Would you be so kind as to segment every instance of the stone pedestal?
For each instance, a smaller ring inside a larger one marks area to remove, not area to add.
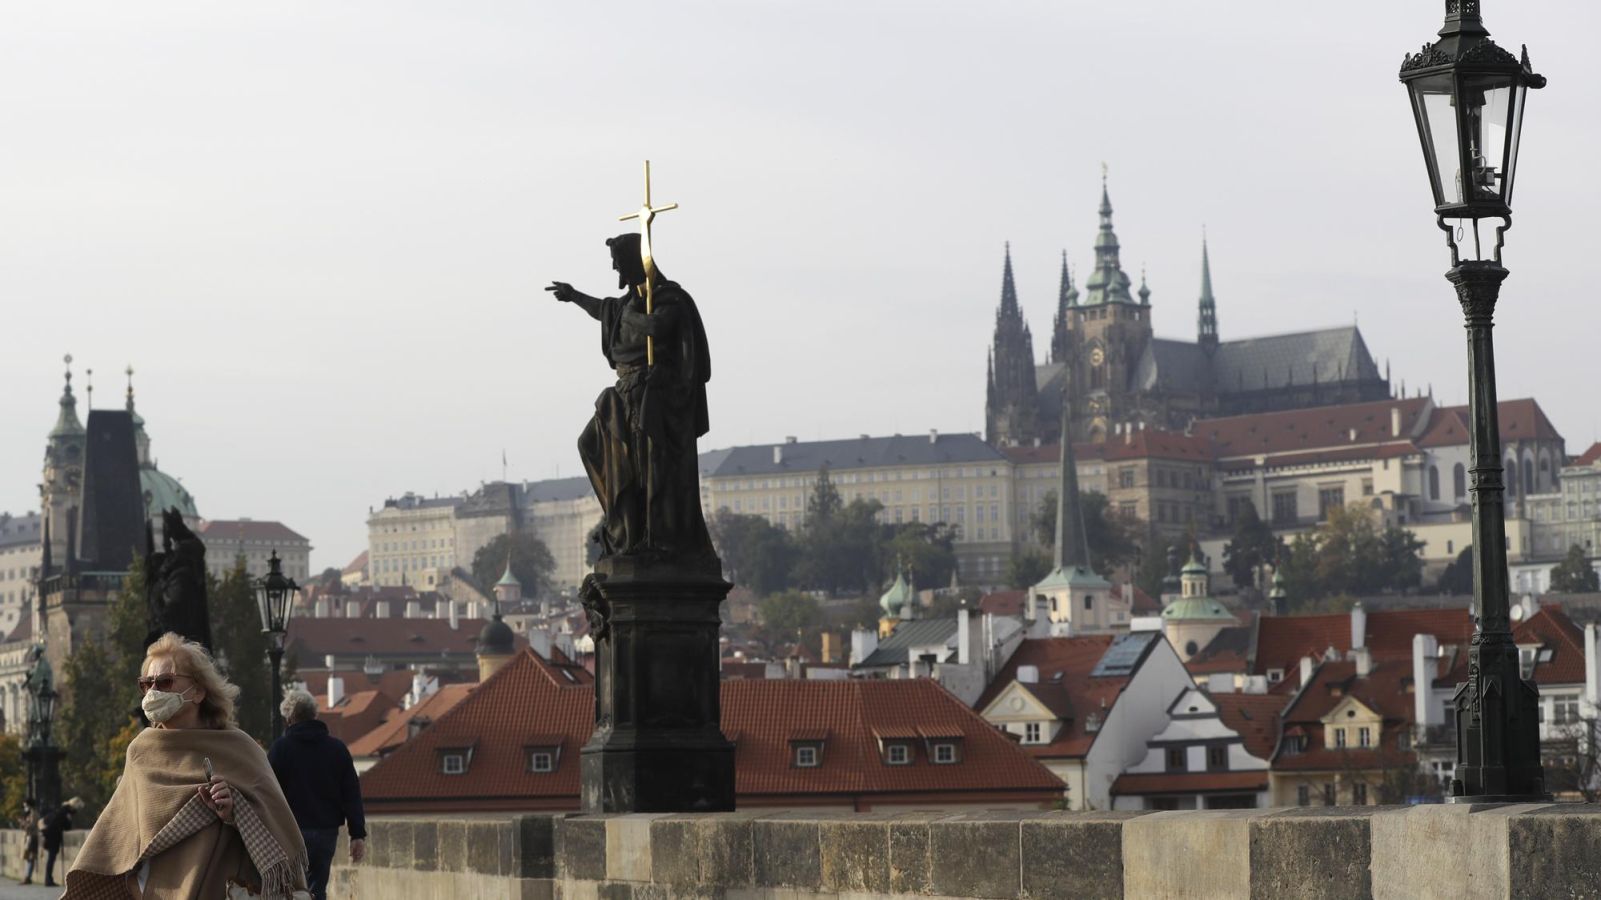
[[[734,747],[720,731],[719,607],[731,586],[715,572],[630,557],[601,559],[584,591],[596,646],[596,729],[582,752],[582,809],[587,813],[642,812],[709,812],[734,810]]]

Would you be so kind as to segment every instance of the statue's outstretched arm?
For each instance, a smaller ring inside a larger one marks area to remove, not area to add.
[[[554,282],[544,290],[554,294],[557,301],[574,303],[585,310],[593,318],[600,321],[604,303],[602,299],[593,297],[578,291],[569,284],[564,282]]]

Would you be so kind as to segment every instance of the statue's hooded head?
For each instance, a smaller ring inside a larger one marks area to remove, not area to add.
[[[641,250],[640,235],[636,233],[626,233],[607,239],[606,243],[610,250],[614,269],[619,275],[619,289],[643,285],[645,281],[645,273]]]

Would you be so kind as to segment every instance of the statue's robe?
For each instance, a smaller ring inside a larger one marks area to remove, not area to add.
[[[657,281],[653,296],[653,312],[646,316],[642,297],[633,290],[621,297],[601,299],[592,314],[600,321],[602,350],[618,379],[596,399],[594,416],[579,439],[579,453],[603,510],[602,544],[605,555],[653,550],[664,556],[689,563],[715,558],[700,505],[696,442],[709,428],[705,386],[710,377],[710,359],[704,328],[692,297],[674,282]],[[655,338],[655,366],[647,366],[647,335]]]

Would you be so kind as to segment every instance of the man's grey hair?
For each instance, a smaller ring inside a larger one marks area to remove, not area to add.
[[[302,689],[296,688],[286,691],[280,709],[283,718],[288,722],[310,721],[317,717],[317,701],[310,693]]]

